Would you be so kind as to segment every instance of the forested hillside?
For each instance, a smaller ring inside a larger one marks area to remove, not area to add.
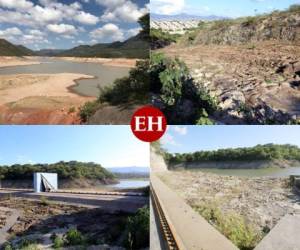
[[[66,162],[61,161],[53,164],[26,164],[22,165],[18,164],[15,164],[11,166],[0,166],[0,179],[5,180],[31,180],[33,177],[33,173],[38,172],[53,173],[57,173],[59,179],[71,180],[76,179],[85,179],[105,181],[106,180],[112,180],[115,178],[113,174],[104,168],[100,165],[95,163],[86,163],[74,161]]]
[[[265,144],[267,145],[258,145],[254,147],[236,148],[232,148],[222,149],[211,151],[199,151],[192,153],[178,154],[174,154],[166,153],[166,158],[168,162],[172,164],[194,162],[215,162],[238,161],[244,161],[279,160],[295,160],[300,161],[300,148],[296,146],[287,144],[288,145]]]

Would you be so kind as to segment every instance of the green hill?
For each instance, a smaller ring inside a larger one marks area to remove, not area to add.
[[[267,145],[258,145],[254,147],[236,148],[232,148],[222,149],[211,151],[200,151],[192,153],[178,154],[172,154],[166,153],[166,157],[167,161],[171,164],[187,163],[200,162],[219,162],[238,161],[242,162],[261,161],[286,160],[291,160],[300,161],[300,148],[296,146],[287,144],[288,145],[265,144]]]
[[[275,40],[289,42],[299,42],[300,36],[300,5],[292,5],[290,8],[284,11],[275,11],[269,14],[266,14],[248,17],[243,17],[235,19],[228,19],[206,22],[200,22],[198,28],[185,34],[181,41],[182,45],[186,46],[191,44],[195,45],[200,44],[204,44],[208,45],[212,44],[229,45],[233,45],[258,42],[262,41]]]
[[[137,58],[144,59],[149,57],[149,43],[143,39],[140,34],[136,36],[129,39],[124,42],[116,42],[108,44],[98,44],[90,46],[88,45],[82,45],[62,52],[57,54],[57,56],[83,57],[93,57],[116,58]]]
[[[23,46],[19,45],[15,45],[9,42],[4,39],[0,39],[0,56],[29,56],[34,55],[34,52],[31,50]]]
[[[57,163],[51,164],[27,164],[21,165],[19,164],[15,164],[11,166],[0,166],[0,180],[23,180],[32,180],[33,176],[33,173],[38,172],[53,173],[57,173],[60,180],[76,180],[80,179],[95,180],[105,183],[109,183],[115,179],[115,176],[110,172],[98,164],[92,163],[86,163],[74,161],[66,162],[61,161]]]

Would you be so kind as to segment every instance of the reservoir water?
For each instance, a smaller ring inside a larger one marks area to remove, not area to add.
[[[287,177],[291,175],[300,175],[300,167],[291,167],[289,168],[273,168],[253,169],[200,169],[190,170],[193,171],[199,171],[218,174],[219,175],[226,175],[243,177]]]
[[[135,188],[140,188],[149,186],[150,183],[149,180],[144,180],[126,179],[121,179],[120,178],[119,183],[107,186],[110,187],[118,189]]]
[[[21,66],[16,66],[4,67],[0,68],[0,75],[21,74],[49,74],[68,73],[83,74],[93,76],[96,78],[92,79],[83,79],[77,80],[77,85],[71,88],[75,92],[82,95],[90,96],[94,96],[98,97],[100,92],[99,87],[103,88],[104,87],[112,84],[116,79],[124,77],[128,75],[130,68],[123,67],[119,67],[107,66],[96,63],[78,62],[72,62],[54,58],[40,58],[39,60],[41,64]]]

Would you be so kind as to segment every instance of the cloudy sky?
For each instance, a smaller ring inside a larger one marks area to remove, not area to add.
[[[138,33],[139,27],[137,21],[141,16],[147,12],[148,0],[0,0],[0,37],[8,40],[16,44],[21,44],[33,49],[51,48],[62,49],[69,48],[83,44],[87,44],[104,43],[116,41],[122,41]]]
[[[226,17],[231,17],[248,16],[253,15],[259,13],[263,13],[270,12],[277,9],[280,10],[286,9],[289,5],[297,3],[300,4],[300,0],[151,0],[150,9],[152,14],[153,13],[168,15],[171,15],[183,13],[186,13],[194,15],[214,15]]]
[[[86,162],[94,162],[99,163],[105,167],[126,167],[130,166],[149,167],[150,163],[150,151],[149,144],[138,140],[133,134],[129,126],[0,126],[0,165],[24,164],[25,163],[52,163],[60,161],[69,161],[74,160]]]
[[[300,126],[169,126],[167,132],[161,140],[163,147],[172,153],[181,153],[192,152],[202,150],[213,150],[223,148],[250,147],[259,144],[266,144],[270,143],[281,144],[291,144],[300,146]]]

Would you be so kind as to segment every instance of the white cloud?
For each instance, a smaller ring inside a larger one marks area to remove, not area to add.
[[[33,3],[29,1],[25,0],[0,0],[0,7],[23,10],[30,9],[32,6],[33,8]]]
[[[148,8],[139,8],[138,5],[128,0],[96,0],[97,3],[106,7],[107,8],[104,13],[101,17],[101,20],[107,22],[116,21],[135,22],[142,16],[148,12]]]
[[[0,22],[19,24],[30,26],[44,26],[50,24],[61,22],[62,20],[75,21],[85,24],[96,24],[99,20],[99,18],[89,13],[85,12],[81,10],[82,7],[80,3],[76,2],[69,5],[60,3],[56,1],[52,0],[40,0],[40,5],[35,5],[31,4],[28,8],[23,11],[18,11],[15,4],[11,4],[13,10],[8,10],[0,9]],[[4,2],[12,2],[7,0],[0,0],[0,1]],[[0,3],[1,8],[1,2]]]
[[[123,41],[124,39],[124,34],[122,30],[116,25],[112,23],[108,23],[110,24],[105,24],[103,27],[96,29],[91,32],[90,31],[90,36],[98,41],[105,42]]]
[[[179,134],[180,135],[186,135],[188,131],[187,132],[187,128],[185,125],[184,127],[180,126],[171,126],[172,130]]]
[[[132,28],[134,29],[130,29],[126,31],[127,36],[130,37],[136,36],[141,30],[141,28]]]
[[[176,142],[176,141],[173,135],[169,133],[167,133],[162,137],[161,142],[164,146],[165,145],[180,146],[180,144]]]
[[[168,15],[178,14],[182,12],[184,10],[185,6],[185,0],[151,0],[150,3],[150,9],[151,13],[154,13]]]
[[[54,33],[61,34],[67,36],[69,36],[77,33],[76,29],[73,25],[65,24],[50,24],[48,25],[47,26],[48,30]]]
[[[39,30],[35,29],[33,29],[28,32],[32,35],[38,36],[42,36],[45,34]]]
[[[95,25],[99,20],[99,18],[95,16],[85,12],[81,11],[73,18],[77,21],[84,24],[89,25]]]
[[[21,30],[19,28],[15,27],[11,28],[8,28],[4,30],[0,30],[0,35],[1,37],[8,36],[19,36],[23,34]]]

